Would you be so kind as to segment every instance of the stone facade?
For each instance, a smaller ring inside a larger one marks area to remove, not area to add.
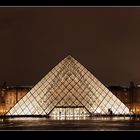
[[[0,115],[3,115],[12,107],[27,93],[30,89],[29,87],[9,87],[7,88],[1,88],[0,91]]]
[[[124,87],[109,87],[110,91],[122,101],[131,111],[137,114],[140,114],[140,87],[134,87],[133,91],[130,90],[130,88]]]

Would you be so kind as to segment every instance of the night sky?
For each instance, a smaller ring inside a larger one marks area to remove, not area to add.
[[[1,86],[5,80],[8,85],[34,85],[45,75],[58,63],[69,54],[71,55],[82,64],[104,84],[108,86],[111,85],[124,85],[128,86],[130,81],[134,81],[136,84],[140,84],[140,8],[116,8],[110,7],[106,8],[101,7],[99,8],[95,7],[91,8],[63,8],[52,8],[48,7],[42,8],[24,8],[1,8],[0,9],[0,84]]]

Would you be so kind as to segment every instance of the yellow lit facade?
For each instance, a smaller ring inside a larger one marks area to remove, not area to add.
[[[18,88],[12,87],[14,88],[1,88],[0,91],[0,115],[5,115],[9,110],[10,109],[26,94],[28,94],[26,93],[30,90],[26,88]]]

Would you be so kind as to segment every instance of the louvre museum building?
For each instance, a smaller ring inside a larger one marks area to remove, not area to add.
[[[65,58],[59,63],[48,73],[33,87],[1,87],[0,92],[0,116],[40,116],[57,117],[70,116],[68,117],[75,116],[84,116],[105,115],[125,115],[140,114],[140,101],[138,100],[139,92],[140,91],[138,87],[131,90],[128,88],[108,88],[99,81],[94,75],[75,59],[70,55]]]

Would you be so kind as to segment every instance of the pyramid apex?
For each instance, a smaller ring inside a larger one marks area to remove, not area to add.
[[[66,57],[72,57],[70,54]]]
[[[70,56],[72,55],[68,55],[66,58],[70,59],[74,57]]]

